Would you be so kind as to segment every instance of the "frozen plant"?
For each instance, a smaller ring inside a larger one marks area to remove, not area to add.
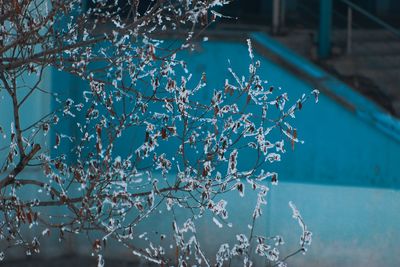
[[[300,141],[295,127],[289,123],[309,97],[319,97],[316,90],[289,105],[288,95],[268,86],[258,74],[259,65],[248,39],[249,73],[239,74],[229,67],[230,76],[215,90],[207,87],[207,74],[194,78],[180,57],[180,51],[192,48],[193,40],[222,14],[216,10],[229,2],[224,0],[78,1],[74,0],[0,0],[0,89],[11,103],[10,110],[1,107],[2,116],[10,113],[12,124],[0,126],[2,162],[0,172],[0,260],[5,259],[7,251],[16,246],[24,248],[27,254],[39,253],[42,240],[57,235],[61,241],[68,235],[84,236],[101,266],[105,263],[103,253],[109,242],[115,242],[139,257],[162,266],[212,265],[220,266],[234,258],[240,258],[245,266],[251,266],[254,254],[264,257],[277,266],[284,266],[288,256],[280,255],[279,248],[283,243],[281,236],[265,237],[254,234],[255,223],[262,213],[270,186],[278,183],[278,174],[269,170],[272,162],[280,161],[287,141],[291,146]],[[238,202],[251,189],[257,196],[249,233],[237,233],[235,244],[223,243],[213,255],[208,255],[202,246],[197,221],[209,215],[211,221],[222,231],[233,224],[228,212],[229,203],[223,196],[235,190]],[[77,76],[86,87],[78,88],[80,97],[76,98],[43,87],[43,80],[51,68]],[[51,96],[58,106],[33,123],[26,126],[20,118],[28,115],[20,112],[36,94]],[[159,233],[149,227],[147,232],[139,231],[152,217],[161,215],[170,226],[170,231]],[[291,204],[293,215],[303,229],[299,251],[305,251],[311,240],[311,235],[295,206]],[[132,146],[127,153],[119,153],[126,145],[127,136],[132,136]],[[66,132],[63,125],[73,120],[77,131]],[[180,41],[167,41],[165,37],[174,32],[180,34]],[[203,90],[214,90],[209,100],[199,97]],[[246,167],[242,163],[244,154],[253,155],[246,160]],[[275,140],[270,136],[274,131],[281,137]],[[43,175],[29,171],[39,167]],[[35,199],[30,198],[25,192],[35,192]]]

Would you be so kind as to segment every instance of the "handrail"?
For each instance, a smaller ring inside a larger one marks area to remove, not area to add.
[[[359,6],[348,0],[339,0],[351,8],[365,16],[376,23],[384,28],[390,32],[397,37],[400,38],[400,31],[395,28],[377,17]]]

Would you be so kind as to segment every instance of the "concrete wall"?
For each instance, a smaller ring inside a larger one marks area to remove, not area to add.
[[[322,94],[318,106],[309,101],[296,117],[295,124],[305,144],[296,146],[295,151],[288,150],[281,163],[271,165],[271,170],[279,171],[281,183],[271,191],[266,217],[265,233],[270,235],[281,233],[288,238],[286,254],[297,245],[299,230],[297,224],[290,219],[289,201],[296,203],[313,232],[314,242],[307,256],[295,256],[289,261],[294,266],[395,266],[400,264],[400,257],[396,253],[398,241],[400,237],[400,217],[398,213],[400,206],[400,180],[398,160],[400,159],[400,141],[378,129],[374,124],[362,119],[355,113],[348,110],[328,96]],[[208,80],[215,82],[228,74],[223,66],[227,66],[227,58],[231,60],[232,68],[240,74],[247,74],[247,49],[243,44],[216,42],[201,44],[201,56],[190,58],[189,63],[195,70],[207,72]],[[269,80],[270,85],[281,86],[283,91],[287,91],[292,100],[304,93],[308,93],[312,87],[266,59],[261,59],[261,76]],[[247,202],[243,201],[232,215],[236,215],[244,230],[248,222],[242,219],[241,204],[245,208]]]
[[[282,162],[270,166],[270,170],[278,171],[280,175],[280,184],[271,190],[268,205],[257,227],[258,233],[267,235],[282,234],[286,240],[286,244],[282,251],[282,256],[296,248],[299,240],[300,230],[297,224],[291,217],[288,201],[294,201],[313,233],[314,240],[308,255],[292,257],[289,261],[294,266],[400,266],[400,257],[397,253],[397,244],[400,237],[400,190],[399,164],[400,144],[396,138],[383,132],[373,124],[361,119],[356,113],[348,111],[340,104],[322,93],[318,106],[309,101],[297,116],[295,122],[301,139],[305,140],[305,145],[297,145],[294,151],[288,148]],[[223,85],[225,77],[230,76],[227,70],[229,58],[232,68],[239,74],[247,75],[248,71],[247,47],[243,44],[211,41],[200,44],[197,51],[185,56],[195,76],[200,77],[202,72],[206,71],[210,91]],[[227,199],[231,199],[230,217],[235,227],[224,232],[208,221],[200,222],[199,237],[204,241],[203,248],[211,252],[215,251],[218,244],[232,239],[234,233],[246,232],[253,206],[248,189],[246,198],[236,201],[228,194]],[[257,56],[261,61],[261,76],[269,80],[269,84],[282,87],[293,101],[304,93],[310,93],[311,86],[267,59]],[[159,231],[169,231],[171,218],[156,216],[142,226],[150,232]],[[66,76],[53,76],[51,86],[54,90],[76,88],[74,79]],[[0,121],[6,125],[9,118],[9,107],[6,100],[2,100],[0,107]],[[128,252],[112,247],[107,250],[114,255],[132,255]],[[35,99],[26,113],[27,118],[31,116],[31,112],[43,100]],[[83,252],[83,243],[74,244],[74,251]],[[238,160],[245,160],[245,154]]]

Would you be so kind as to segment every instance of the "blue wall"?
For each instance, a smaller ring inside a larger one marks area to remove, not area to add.
[[[298,129],[300,138],[305,140],[305,144],[296,146],[294,151],[288,150],[283,162],[274,165],[270,168],[278,170],[283,180],[301,182],[381,187],[400,187],[400,179],[396,165],[400,151],[400,141],[386,134],[372,123],[362,119],[355,113],[348,110],[331,98],[322,93],[319,104],[315,105],[311,101],[304,105],[304,109],[298,113],[294,122]],[[195,76],[200,76],[204,70],[207,74],[208,85],[210,90],[217,87],[221,88],[225,77],[230,77],[227,68],[229,58],[232,67],[237,73],[246,75],[249,62],[245,45],[236,43],[218,42],[208,42],[201,45],[199,54],[188,55],[188,62],[189,68],[195,71]],[[294,101],[304,93],[308,93],[315,88],[301,80],[281,67],[266,59],[258,56],[261,61],[261,69],[260,76],[267,79],[270,85],[277,87],[282,87],[282,91],[287,91],[290,99]],[[353,99],[347,99],[350,103]]]
[[[319,104],[315,105],[312,101],[308,102],[297,115],[293,123],[298,129],[299,137],[305,141],[305,145],[297,145],[293,152],[287,143],[287,152],[282,162],[271,165],[272,169],[277,170],[285,181],[291,181],[324,184],[346,185],[400,188],[400,178],[397,172],[396,164],[400,150],[400,140],[388,135],[373,123],[362,119],[357,113],[349,111],[336,101],[321,93]],[[244,44],[221,42],[202,42],[197,52],[193,52],[183,55],[193,73],[194,79],[201,76],[202,72],[206,72],[208,85],[204,97],[211,93],[216,88],[222,88],[226,77],[231,78],[227,68],[231,67],[240,75],[247,75],[249,62],[247,50]],[[309,94],[313,87],[279,66],[265,58],[258,56],[261,61],[260,76],[268,80],[270,85],[281,88],[289,94],[290,99],[294,101],[304,93]],[[62,95],[81,100],[80,94],[85,85],[80,80],[56,71],[52,74],[54,81],[64,81],[61,83],[55,82],[52,87]],[[352,91],[351,94],[345,95],[347,102],[365,105],[371,102]],[[70,120],[67,127],[73,136],[74,121]],[[343,85],[339,82],[332,85],[334,90],[342,90]],[[135,140],[127,135],[126,141]],[[344,95],[342,91],[332,92]],[[121,153],[127,152],[121,149]]]
[[[400,151],[399,139],[378,127],[373,121],[359,116],[364,112],[373,113],[377,116],[384,116],[373,103],[354,92],[349,92],[347,87],[338,81],[334,81],[329,84],[333,94],[338,94],[356,107],[360,107],[360,112],[348,110],[333,98],[322,94],[318,106],[309,101],[297,115],[295,122],[300,138],[305,140],[305,144],[296,146],[294,151],[288,150],[281,163],[271,164],[271,170],[280,172],[280,185],[272,188],[269,197],[269,202],[257,227],[257,233],[267,235],[282,234],[287,242],[282,251],[283,256],[296,249],[300,232],[297,223],[291,219],[291,213],[287,204],[291,200],[297,204],[310,228],[314,233],[314,242],[307,256],[296,256],[288,261],[294,266],[395,266],[400,264],[400,258],[396,253],[400,236],[399,226],[400,222],[400,191],[385,188],[399,188],[400,182],[398,162]],[[184,56],[195,77],[200,77],[204,70],[207,74],[209,92],[225,83],[224,78],[230,76],[227,70],[229,58],[232,68],[239,74],[246,74],[248,70],[248,60],[247,47],[243,44],[231,42],[211,41],[200,44],[197,51],[189,53]],[[198,232],[203,233],[200,238],[207,251],[211,252],[217,249],[217,244],[234,239],[235,234],[249,231],[247,227],[253,206],[248,189],[246,197],[240,200],[231,194],[226,196],[230,203],[230,216],[235,226],[231,229],[225,228],[222,235],[217,226],[206,220],[200,220]],[[269,80],[269,84],[282,87],[282,91],[287,91],[292,100],[313,89],[311,85],[265,58],[257,56],[261,61],[261,76]],[[168,232],[171,218],[167,218],[163,215],[157,215],[138,227],[151,233],[151,229]],[[304,69],[313,68],[306,62],[301,62]],[[327,75],[321,70],[313,70],[319,75]],[[245,160],[245,156],[241,155],[238,160]],[[264,261],[258,261],[256,265],[261,265]],[[398,123],[396,119],[392,119],[394,123]],[[173,254],[173,250],[167,252]]]
[[[322,94],[318,105],[308,102],[297,116],[295,123],[301,139],[305,140],[305,144],[296,146],[294,151],[288,150],[281,163],[271,165],[271,170],[280,172],[280,185],[272,188],[264,215],[257,229],[258,233],[267,235],[280,234],[286,238],[287,244],[283,250],[283,256],[297,247],[300,232],[297,223],[291,219],[291,213],[288,207],[288,201],[293,200],[301,211],[310,228],[314,233],[314,242],[307,257],[298,256],[291,259],[292,266],[400,266],[400,258],[396,253],[400,236],[400,191],[387,188],[399,188],[400,182],[398,162],[400,151],[400,142],[394,137],[386,133],[369,120],[365,120],[356,112],[349,111],[332,98]],[[185,55],[190,69],[194,71],[194,76],[200,77],[203,71],[207,72],[208,88],[221,87],[228,74],[228,58],[232,68],[239,74],[248,72],[248,62],[247,47],[241,43],[212,41],[199,44],[199,50]],[[203,247],[210,251],[214,251],[218,243],[232,239],[231,233],[246,232],[253,206],[250,200],[249,189],[246,197],[239,201],[231,195],[226,196],[230,203],[230,217],[236,226],[222,235],[217,226],[204,221],[199,230],[202,234]],[[293,101],[304,93],[309,93],[313,87],[267,59],[257,56],[261,61],[261,76],[269,80],[269,84],[282,87]],[[82,85],[74,78],[61,74],[53,74],[53,81],[48,80],[43,86],[50,86],[56,91],[77,96]],[[149,231],[156,229],[168,231],[170,227],[169,219],[161,219],[156,216],[141,227]],[[7,101],[2,99],[0,109],[2,122],[9,121]],[[37,99],[30,106],[33,111],[37,103],[42,103],[44,109],[49,108],[49,102]],[[348,102],[359,102],[358,96],[346,95]],[[117,249],[109,248],[114,256],[126,253]],[[83,253],[78,244],[75,251]]]
[[[299,230],[297,224],[290,217],[288,201],[292,200],[297,204],[310,228],[314,233],[314,242],[308,255],[295,257],[290,260],[293,266],[395,266],[400,264],[400,259],[395,252],[400,235],[399,227],[400,221],[400,191],[380,188],[400,188],[399,165],[400,143],[398,138],[383,131],[373,121],[364,118],[356,111],[350,111],[332,98],[322,94],[318,106],[309,101],[304,107],[295,120],[301,139],[305,140],[305,144],[296,146],[294,151],[288,150],[281,163],[271,165],[271,169],[280,173],[280,185],[273,187],[269,196],[269,203],[258,231],[267,235],[282,234],[288,241],[281,255],[287,254],[295,249],[298,241]],[[233,69],[239,74],[246,74],[248,61],[247,50],[245,44],[222,42],[209,42],[201,44],[199,52],[187,56],[189,67],[197,72],[198,77],[203,70],[207,73],[210,89],[221,86],[223,79],[229,75],[226,69],[229,57]],[[270,85],[278,86],[289,93],[289,97],[293,100],[315,88],[267,59],[258,56],[261,60],[261,76],[269,80]],[[234,232],[246,231],[249,217],[244,210],[252,208],[250,197],[238,202],[232,195],[227,197],[231,204],[231,216],[237,224]],[[373,103],[354,92],[344,92],[348,89],[337,80],[329,84],[339,88],[332,88],[332,93],[338,93],[363,111],[379,114],[379,109]],[[218,234],[216,225],[209,225],[204,227],[209,235],[204,237],[207,247],[211,250],[216,247],[216,242],[229,238]],[[307,62],[303,62],[302,67],[307,68]],[[394,124],[399,122],[393,118]]]

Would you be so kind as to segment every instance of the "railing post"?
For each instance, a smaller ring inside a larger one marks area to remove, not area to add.
[[[280,20],[279,31],[281,32],[282,30],[285,26],[286,8],[286,0],[280,0]]]
[[[318,48],[318,55],[320,59],[325,59],[329,57],[331,48],[331,35],[332,13],[332,0],[320,0],[320,13],[319,30],[318,41],[319,39]]]
[[[349,56],[351,54],[352,46],[352,9],[349,5],[348,7],[347,14],[347,47],[347,51],[346,51]]]
[[[278,34],[280,26],[280,17],[281,11],[280,13],[281,7],[280,8],[281,2],[281,0],[273,0],[272,3],[272,34],[274,35]]]

